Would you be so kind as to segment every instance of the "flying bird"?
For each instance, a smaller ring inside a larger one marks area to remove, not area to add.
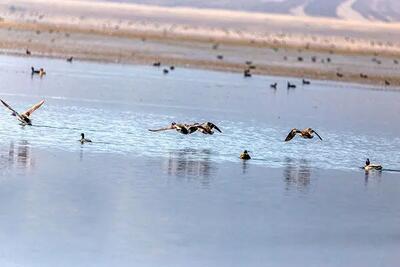
[[[201,124],[197,123],[196,123],[191,126],[195,126],[198,127],[198,131],[204,134],[208,134],[210,135],[214,134],[214,129],[221,133],[223,132],[213,123],[211,122],[205,122]]]
[[[303,138],[308,139],[312,139],[314,136],[315,133],[321,141],[322,139],[318,133],[311,128],[307,128],[302,130],[299,130],[295,128],[290,131],[285,140],[285,142],[292,140],[297,134],[301,136]]]
[[[172,122],[170,126],[164,128],[156,129],[149,129],[149,131],[154,132],[164,131],[169,130],[175,130],[180,133],[183,134],[188,135],[186,134],[191,134],[197,131],[198,129],[203,128],[201,125],[194,125],[182,124],[178,124],[174,122]]]
[[[30,118],[33,112],[40,108],[44,103],[46,101],[42,100],[38,103],[34,105],[23,113],[19,113],[16,111],[10,106],[7,103],[0,99],[1,103],[11,111],[13,116],[14,116],[21,122],[23,126],[28,125],[32,125],[32,122]]]

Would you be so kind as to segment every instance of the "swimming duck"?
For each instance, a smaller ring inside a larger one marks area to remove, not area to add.
[[[23,126],[28,125],[32,126],[32,122],[30,118],[29,118],[31,114],[43,105],[44,101],[45,100],[42,100],[38,103],[34,105],[23,113],[19,113],[16,111],[10,106],[7,103],[0,99],[1,103],[11,111],[13,116],[17,117],[17,119],[21,122]]]
[[[81,133],[81,139],[79,140],[81,144],[88,143],[90,143],[93,142],[89,139],[85,138],[85,137],[84,133]]]
[[[186,134],[191,134],[197,131],[198,129],[203,128],[201,125],[194,125],[182,124],[178,124],[174,122],[172,122],[170,126],[164,128],[156,129],[149,129],[149,131],[154,132],[170,130],[175,130],[180,133],[183,134],[188,135]]]
[[[296,85],[294,84],[289,83],[291,82],[287,82],[287,89],[294,88],[292,89],[296,88]]]
[[[367,171],[374,170],[382,170],[382,166],[378,164],[371,164],[369,159],[368,157],[365,163],[364,169]]]
[[[197,123],[196,123],[192,125],[198,127],[198,131],[204,134],[208,134],[210,135],[214,134],[213,128],[214,130],[215,128],[218,132],[222,133],[222,132],[214,123],[210,122],[205,122],[201,124]]]
[[[250,69],[245,69],[244,72],[244,77],[251,77],[252,75],[250,71]]]
[[[42,76],[46,74],[46,73],[43,68],[40,68],[39,73],[40,76]]]
[[[40,70],[35,70],[33,66],[31,66],[31,72],[32,76],[34,74],[39,74],[40,72]]]
[[[310,85],[310,81],[303,79],[302,80],[302,84],[305,85]]]
[[[66,59],[68,63],[69,62],[72,63],[73,59],[72,55],[71,57],[70,57]]]
[[[38,69],[40,70],[35,70],[33,66],[31,68],[31,73],[32,75],[37,74],[41,77],[46,74],[45,70],[42,68]]]
[[[241,159],[246,160],[250,160],[251,159],[250,155],[249,155],[247,150],[245,150],[241,153],[240,158]]]
[[[315,132],[312,128],[306,128],[302,130],[299,130],[295,128],[293,128],[286,137],[285,142],[292,140],[296,135],[297,134],[298,134],[303,138],[307,139],[311,139],[315,136],[313,134],[315,133],[319,138],[321,140],[323,139],[317,134],[319,133]]]
[[[276,82],[272,84],[270,84],[270,88],[275,89],[277,89],[277,83]]]

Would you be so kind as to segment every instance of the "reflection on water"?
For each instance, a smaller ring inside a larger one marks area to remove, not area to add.
[[[380,183],[381,181],[382,175],[382,171],[365,171],[364,182],[365,186],[368,186],[368,183],[372,181],[375,182]]]
[[[210,176],[216,172],[216,168],[215,164],[211,160],[211,154],[212,154],[210,149],[199,149],[186,148],[179,150],[170,152],[167,162],[167,169],[168,175],[172,176],[188,178],[199,177],[201,181],[202,186],[208,187],[210,183]]]
[[[248,163],[246,160],[243,160],[242,163],[242,174],[246,174],[248,170],[248,166],[249,168]]]
[[[31,169],[34,165],[34,160],[32,156],[31,155],[31,149],[29,144],[27,140],[22,140],[17,143],[11,142],[7,151],[3,151],[1,154],[1,162],[0,164],[2,168],[5,167],[10,167],[15,166],[19,169]]]
[[[287,190],[294,186],[300,190],[306,190],[310,184],[311,180],[311,167],[309,161],[301,158],[298,162],[292,158],[286,157],[285,160],[285,165],[283,173],[286,185]]]

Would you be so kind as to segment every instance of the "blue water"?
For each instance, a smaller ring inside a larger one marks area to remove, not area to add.
[[[391,169],[400,169],[400,155],[394,151],[400,151],[399,125],[400,105],[400,93],[396,91],[383,91],[378,88],[355,85],[315,81],[309,86],[302,86],[298,79],[269,77],[256,77],[245,79],[240,74],[184,69],[179,68],[167,75],[162,74],[161,69],[145,66],[134,66],[80,62],[68,63],[61,60],[0,56],[0,97],[21,112],[43,98],[47,101],[42,108],[32,115],[34,126],[22,128],[5,109],[1,111],[0,139],[4,141],[28,140],[33,146],[76,151],[82,149],[78,141],[81,131],[95,142],[84,148],[92,151],[141,155],[151,157],[166,157],[172,152],[189,147],[196,150],[205,150],[212,161],[221,162],[238,162],[238,156],[243,149],[250,150],[256,164],[274,167],[286,166],[286,159],[305,160],[314,168],[351,170],[360,167],[367,157]],[[168,126],[172,121],[184,123],[211,121],[218,125],[224,132],[208,136],[198,133],[186,136],[173,131],[153,133],[146,130]],[[306,140],[297,137],[289,143],[283,142],[290,129],[312,127],[322,136],[323,142],[318,139]],[[30,76],[30,65],[46,68],[48,74],[42,78]],[[287,79],[297,84],[297,89],[288,91],[285,87]],[[269,84],[275,81],[279,83],[277,91],[270,89]]]
[[[62,60],[0,56],[0,97],[21,111],[44,97],[46,104],[32,116],[34,127],[23,127],[4,109],[0,109],[0,266],[10,267],[129,266],[186,266],[201,267],[280,266],[284,267],[353,266],[396,266],[400,259],[398,252],[400,240],[399,172],[391,171],[366,173],[358,168],[367,156],[391,169],[399,169],[399,92],[383,91],[379,88],[315,81],[310,86],[302,87],[298,80],[290,78],[260,77],[245,79],[240,74],[193,70],[178,68],[167,76],[154,67],[81,62],[68,63]],[[198,133],[187,136],[174,132],[151,133],[146,129],[167,126],[171,121],[191,122],[204,120],[214,121],[224,131],[208,137]],[[324,140],[296,138],[287,144],[283,141],[291,127],[314,127]],[[30,76],[30,65],[47,68],[47,75],[42,78]],[[243,163],[237,157],[243,148],[250,150],[254,159]],[[95,143],[82,145],[77,141],[83,131]],[[288,92],[284,87],[287,79],[301,86]],[[277,92],[268,88],[272,80],[280,82]]]

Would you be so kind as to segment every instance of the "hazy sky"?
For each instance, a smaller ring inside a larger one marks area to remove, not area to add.
[[[315,16],[326,16],[330,17],[347,16],[359,16],[364,19],[387,21],[400,21],[400,0],[214,0],[210,1],[200,0],[93,0],[95,1],[124,2],[170,6],[184,6],[208,8],[218,8],[240,10],[263,12],[290,14],[298,14],[303,12],[308,15]]]

